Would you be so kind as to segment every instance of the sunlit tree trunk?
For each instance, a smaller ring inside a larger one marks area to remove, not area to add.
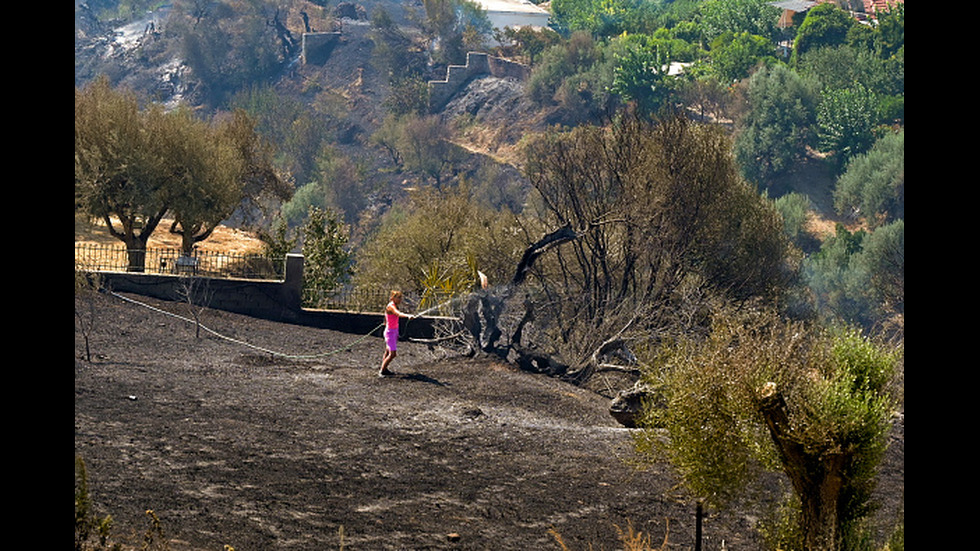
[[[764,390],[760,402],[760,410],[779,453],[786,473],[801,503],[800,526],[805,549],[833,551],[840,548],[840,522],[839,507],[845,480],[843,476],[853,455],[836,450],[806,448],[798,439],[794,438],[783,397],[773,386]]]

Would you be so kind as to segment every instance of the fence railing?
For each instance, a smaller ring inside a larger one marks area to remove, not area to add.
[[[328,290],[303,288],[302,301],[303,305],[311,308],[357,312],[379,312],[383,311],[390,297],[390,289],[378,287],[355,287],[348,285],[337,289]],[[404,302],[405,307],[411,311],[416,309],[419,301],[417,292],[405,292]]]
[[[195,250],[192,256],[183,255],[179,249],[165,248],[149,248],[144,251],[129,251],[122,245],[75,244],[75,269],[91,271],[131,272],[149,274],[271,280],[285,280],[285,259],[256,254],[242,254]],[[361,287],[347,285],[338,289],[326,290],[304,287],[301,298],[302,306],[309,308],[355,312],[382,312],[389,299],[390,289],[375,286]],[[419,293],[406,290],[404,300],[405,309],[417,312],[422,305]]]
[[[191,256],[184,255],[180,249],[164,248],[150,248],[139,251],[131,251],[122,246],[87,244],[75,244],[75,269],[94,271],[125,271],[152,274],[191,275],[211,277],[257,279],[284,279],[285,260],[260,254],[232,253],[195,250]]]

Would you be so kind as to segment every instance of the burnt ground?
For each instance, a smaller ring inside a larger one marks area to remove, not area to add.
[[[640,530],[658,548],[666,538],[670,549],[694,549],[694,502],[677,487],[677,480],[662,464],[635,469],[629,429],[621,428],[608,413],[608,398],[545,376],[526,373],[490,360],[443,356],[417,343],[403,343],[393,367],[401,375],[387,380],[375,377],[382,350],[382,339],[265,321],[219,311],[205,311],[201,321],[214,332],[196,337],[193,324],[140,305],[102,295],[91,338],[93,362],[82,361],[82,333],[75,331],[75,454],[85,461],[96,514],[114,517],[113,540],[136,549],[150,526],[149,509],[158,519],[168,549],[175,550],[370,550],[494,550],[561,549],[552,528],[571,550],[620,549],[619,529]],[[709,511],[704,526],[704,549],[760,549],[752,524],[760,511],[747,507],[732,512]],[[893,521],[904,498],[904,437],[898,432],[883,471],[884,522]],[[182,317],[189,313],[183,305],[131,297]]]

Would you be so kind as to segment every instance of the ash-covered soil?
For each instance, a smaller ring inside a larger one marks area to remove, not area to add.
[[[694,549],[695,503],[677,487],[677,480],[664,465],[635,468],[630,429],[621,428],[608,414],[608,399],[549,377],[522,372],[493,361],[446,356],[415,343],[403,342],[393,368],[400,376],[383,380],[375,376],[382,352],[382,339],[259,320],[219,311],[205,310],[200,321],[211,330],[196,337],[194,324],[147,307],[101,295],[91,337],[92,362],[83,361],[83,334],[75,330],[75,453],[85,461],[96,514],[114,517],[113,540],[138,549],[154,512],[170,550],[258,551],[275,550],[498,550],[561,549],[552,529],[571,550],[621,549],[620,530],[641,531],[657,548],[666,540],[670,549]],[[759,549],[752,523],[759,511],[745,507],[744,511],[709,512],[703,526],[705,549]],[[904,486],[903,447],[894,445],[885,473],[893,510]],[[131,296],[160,310],[187,317],[191,313],[184,305]]]

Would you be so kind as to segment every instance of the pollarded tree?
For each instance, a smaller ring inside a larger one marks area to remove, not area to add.
[[[658,406],[651,402],[642,423],[648,430],[637,438],[638,450],[669,459],[694,495],[712,505],[723,506],[742,493],[764,469],[782,471],[791,483],[795,531],[772,535],[775,548],[836,551],[862,539],[863,522],[870,510],[877,466],[887,448],[889,428],[901,395],[897,383],[902,359],[900,348],[875,342],[850,329],[826,329],[783,320],[762,308],[737,315],[725,311],[715,316],[710,334],[704,339],[682,339],[665,348],[644,372],[649,383],[663,391]],[[667,439],[658,436],[654,428],[666,429]]]

